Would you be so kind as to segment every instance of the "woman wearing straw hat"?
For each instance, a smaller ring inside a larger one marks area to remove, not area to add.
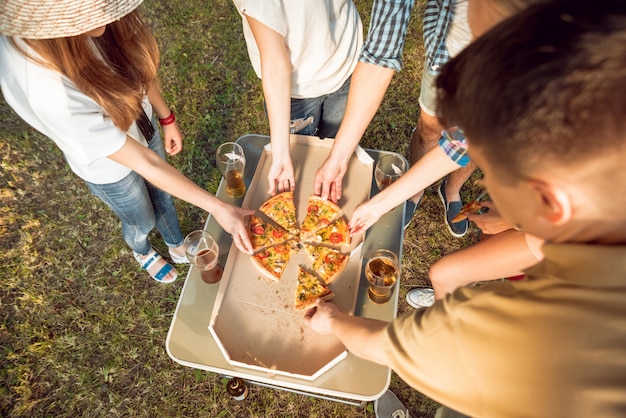
[[[240,250],[249,253],[251,246],[243,220],[250,212],[225,203],[193,183],[165,161],[165,152],[174,155],[182,149],[182,136],[175,119],[162,97],[157,86],[158,50],[155,40],[135,10],[143,0],[6,0],[0,4],[0,68],[0,86],[7,102],[26,122],[53,140],[62,151],[73,172],[86,181],[91,192],[105,202],[121,220],[123,236],[140,265],[157,281],[168,283],[177,279],[176,270],[153,249],[148,239],[149,232],[156,226],[168,247],[173,262],[188,262],[182,247],[183,239],[171,194],[210,212],[229,233]],[[158,116],[163,132],[163,141],[152,116],[153,111]]]

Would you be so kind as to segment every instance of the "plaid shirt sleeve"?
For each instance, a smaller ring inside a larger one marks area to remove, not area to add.
[[[453,0],[428,0],[425,8],[423,22],[423,30],[425,53],[425,69],[432,73],[438,73],[443,65],[450,59],[449,53],[445,43],[445,39],[449,29],[450,24],[453,20]]]
[[[442,136],[438,141],[439,146],[449,158],[461,167],[465,167],[469,163],[470,159],[467,153],[467,145],[466,138],[462,130],[458,128],[451,128],[442,132]]]
[[[411,12],[414,5],[414,0],[374,0],[372,10],[367,39],[363,45],[359,59],[359,61],[393,69],[397,71],[401,70],[402,66],[402,54]]]

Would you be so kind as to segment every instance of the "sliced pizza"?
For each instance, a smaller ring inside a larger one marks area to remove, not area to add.
[[[297,286],[295,302],[295,310],[305,310],[315,307],[316,301],[319,298],[325,300],[331,299],[335,295],[332,291],[322,284],[316,276],[299,266],[298,269]]]
[[[326,285],[331,284],[341,273],[349,261],[349,255],[329,247],[310,245],[305,245],[306,250],[307,252],[313,260],[313,270],[322,278]]]
[[[259,210],[283,228],[297,236],[299,232],[297,223],[296,210],[293,198],[293,192],[289,191],[287,192],[279,193],[272,197],[262,204]]]
[[[452,223],[456,223],[461,221],[467,218],[467,213],[474,213],[472,214],[478,213],[483,206],[476,199],[467,203],[462,207],[460,212],[453,218]]]
[[[253,262],[261,272],[274,281],[279,281],[287,265],[290,258],[297,249],[297,244],[294,239],[280,244],[265,248],[251,256]]]
[[[253,250],[256,251],[268,247],[293,239],[295,236],[280,226],[270,223],[255,215],[250,216],[249,235],[253,246]]]
[[[317,231],[308,241],[335,246],[348,245],[350,244],[350,234],[348,224],[344,216],[338,218],[335,222]]]
[[[315,236],[316,232],[334,222],[341,214],[341,208],[332,201],[323,199],[319,196],[311,195],[308,201],[307,213],[300,228],[300,233],[303,239],[309,239],[314,236]]]

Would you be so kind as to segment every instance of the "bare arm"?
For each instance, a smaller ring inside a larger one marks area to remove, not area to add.
[[[223,202],[191,181],[151,150],[140,144],[128,136],[125,143],[117,152],[107,157],[112,160],[133,170],[155,186],[212,214],[223,228],[233,236],[233,240],[239,249],[246,253],[252,253],[252,246],[244,222],[244,216],[252,214],[253,211],[245,210]]]
[[[383,215],[403,202],[426,188],[445,175],[460,167],[438,146],[425,155],[394,183],[368,201],[358,206],[354,212],[350,222],[350,229],[353,236],[363,232],[371,226]]]
[[[329,198],[336,202],[341,198],[343,177],[347,169],[348,162],[366,129],[377,111],[396,70],[359,61],[352,75],[346,111],[329,157],[315,173],[314,193],[320,195],[325,199]]]
[[[382,365],[388,365],[386,342],[384,331],[388,323],[382,321],[343,314],[334,304],[318,300],[316,308],[310,310],[305,317],[305,323],[315,331],[321,334],[334,334],[346,347],[352,353],[357,356]]]
[[[171,155],[174,155],[178,153],[182,150],[182,134],[176,120],[174,123],[162,126],[164,143],[166,152]],[[161,95],[157,80],[154,80],[147,94],[149,100],[158,118],[163,119],[170,116],[171,112]]]
[[[269,193],[273,195],[276,191],[293,190],[295,186],[295,179],[289,151],[290,132],[289,128],[291,109],[291,63],[283,36],[253,18],[246,16],[259,49],[261,58],[262,78],[262,84],[270,126],[270,132],[272,151],[272,165],[268,175],[270,187]]]

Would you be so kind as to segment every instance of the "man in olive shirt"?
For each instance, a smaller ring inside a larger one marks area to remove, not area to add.
[[[444,405],[471,416],[488,417],[536,416],[549,417],[626,416],[626,176],[623,171],[626,149],[626,0],[563,0],[532,7],[494,27],[446,65],[438,79],[439,110],[444,126],[461,126],[466,133],[471,157],[484,172],[486,187],[502,216],[521,230],[545,239],[544,260],[528,270],[522,281],[490,283],[476,288],[461,288],[429,308],[410,312],[390,323],[354,317],[339,312],[333,304],[319,301],[316,311],[308,312],[307,322],[317,332],[336,335],[353,354],[393,368],[410,385]]]

